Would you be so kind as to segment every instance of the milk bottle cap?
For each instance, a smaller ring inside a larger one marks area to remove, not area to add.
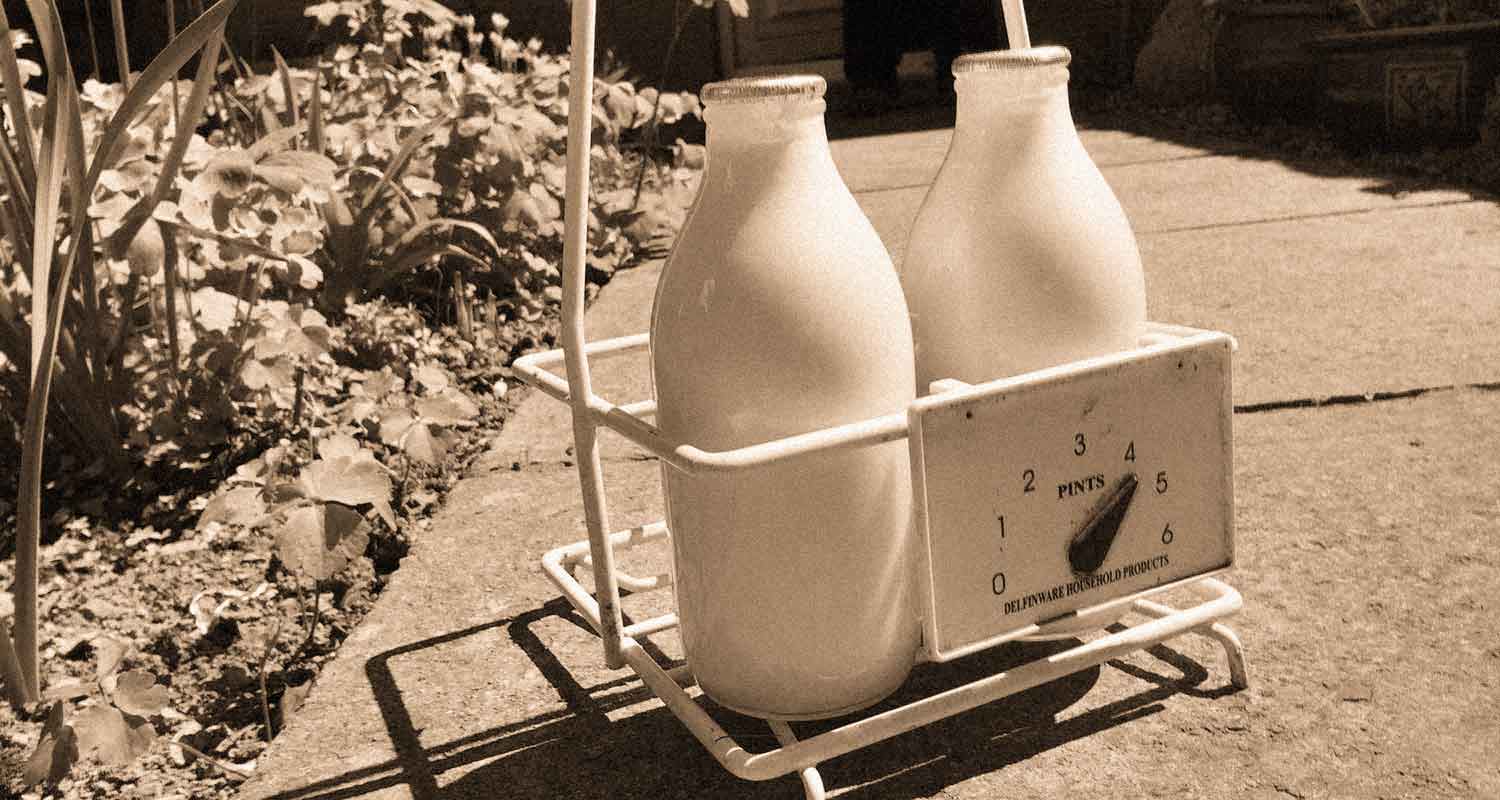
[[[826,79],[816,75],[779,75],[775,76],[736,78],[705,84],[701,92],[701,99],[706,104],[732,102],[755,101],[774,98],[781,99],[821,99],[826,91]]]
[[[1071,55],[1068,49],[1062,46],[1050,45],[1029,48],[998,50],[961,55],[952,63],[952,71],[954,75],[978,72],[991,72],[1048,66],[1065,66],[1070,63]]]

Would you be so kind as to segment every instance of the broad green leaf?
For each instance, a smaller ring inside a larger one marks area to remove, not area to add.
[[[437,393],[447,389],[451,382],[449,374],[441,368],[430,364],[424,364],[413,371],[413,377],[427,393]]]
[[[167,687],[157,683],[155,675],[143,670],[130,670],[118,675],[112,699],[117,708],[129,714],[141,717],[148,717],[161,712],[167,701]]]
[[[339,503],[321,503],[298,507],[290,513],[277,535],[277,554],[286,567],[296,573],[319,580],[325,580],[340,570],[352,559],[362,555],[368,542],[368,524],[360,514]]]
[[[92,757],[107,765],[121,765],[129,763],[147,751],[156,738],[155,731],[147,720],[133,715],[128,716],[113,706],[97,705],[79,711],[75,716],[72,726],[77,735],[79,756]]]
[[[374,400],[379,400],[391,392],[401,389],[405,383],[403,379],[393,373],[385,372],[379,372],[369,376],[362,384],[362,390],[365,395]]]
[[[253,391],[258,391],[271,387],[293,385],[296,370],[291,363],[284,358],[273,358],[268,361],[263,361],[256,358],[247,359],[241,368],[239,378],[241,383],[247,388]]]
[[[45,781],[56,783],[64,778],[78,759],[79,753],[77,738],[72,728],[66,724],[66,704],[60,700],[53,703],[44,726],[36,749],[29,759],[23,774],[23,783],[27,786],[34,786]]]
[[[128,643],[116,638],[106,635],[100,635],[89,642],[95,653],[96,671],[95,669],[96,680],[102,681],[114,673],[130,650]]]
[[[192,294],[192,303],[196,323],[207,331],[227,332],[235,326],[240,300],[233,295],[207,286],[195,289]]]
[[[268,510],[258,487],[248,486],[239,486],[220,493],[211,499],[200,515],[197,525],[200,527],[211,522],[217,522],[240,525],[249,525],[263,518]]]
[[[480,413],[477,405],[459,390],[450,387],[439,395],[419,398],[414,405],[417,412],[426,422],[450,427],[468,424]]]
[[[337,167],[333,161],[320,154],[308,151],[289,150],[271,154],[255,165],[255,175],[278,189],[294,194],[309,186],[324,193],[331,191]]]
[[[362,451],[360,456],[316,460],[303,469],[298,481],[305,497],[316,500],[340,502],[350,507],[388,499],[391,492],[390,478],[383,467],[366,451]]]
[[[253,161],[259,162],[271,154],[291,149],[295,138],[303,132],[303,126],[293,125],[264,135],[254,142],[246,151]]]
[[[432,464],[440,463],[448,448],[448,443],[444,437],[433,434],[428,425],[420,421],[409,427],[402,441],[402,450],[410,457],[422,462]]]
[[[331,460],[342,457],[357,458],[363,449],[358,441],[353,437],[346,434],[337,434],[321,440],[317,446],[317,452],[320,458],[327,460]]]
[[[379,435],[382,442],[393,447],[400,447],[403,438],[412,425],[416,422],[416,418],[410,411],[400,408],[381,409],[380,418]]]

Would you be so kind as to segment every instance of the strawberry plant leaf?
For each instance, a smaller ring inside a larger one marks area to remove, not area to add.
[[[212,331],[227,332],[234,326],[239,302],[235,296],[210,287],[202,287],[193,292],[192,301],[197,323],[205,329]]]
[[[73,729],[66,724],[66,704],[58,700],[51,707],[36,749],[29,759],[23,774],[23,783],[29,787],[45,781],[56,783],[65,777],[79,757],[78,741]]]
[[[391,373],[381,372],[369,376],[362,384],[362,389],[365,395],[373,400],[378,400],[390,393],[402,389],[405,383],[403,379]]]
[[[445,440],[440,437],[433,435],[427,424],[420,422],[410,427],[403,440],[403,451],[410,457],[425,463],[435,464],[440,463],[447,449]]]
[[[326,438],[320,441],[317,446],[317,452],[320,458],[330,461],[342,457],[357,458],[362,450],[361,446],[357,440],[346,434],[338,434]]]
[[[201,513],[197,524],[200,528],[210,522],[244,525],[250,525],[264,517],[268,511],[259,488],[251,486],[238,486],[213,497]]]
[[[424,364],[413,371],[413,377],[428,393],[437,394],[450,385],[449,375],[441,368],[428,364]]]
[[[352,559],[361,556],[368,542],[368,524],[360,514],[338,502],[299,507],[291,512],[277,535],[277,553],[282,562],[293,572],[319,580],[326,579],[340,570]]]
[[[451,427],[464,425],[472,422],[479,413],[477,405],[459,390],[451,388],[438,395],[420,398],[415,403],[415,409],[420,416],[429,423]]]
[[[361,451],[360,455],[316,460],[303,469],[298,482],[304,496],[319,501],[332,501],[353,506],[389,499],[391,490],[389,475],[368,451]]]
[[[406,433],[416,421],[415,417],[409,410],[398,408],[381,409],[380,419],[379,436],[384,444],[394,447],[399,447]]]
[[[386,524],[391,531],[397,530],[397,526],[391,503],[387,500],[381,500],[372,503],[372,507],[380,517]]]
[[[96,669],[96,679],[102,681],[115,672],[129,651],[129,645],[118,639],[105,635],[91,639],[90,644],[95,651]]]
[[[114,693],[112,698],[115,705],[125,713],[141,717],[148,717],[161,712],[167,701],[167,687],[157,683],[154,674],[144,670],[130,670],[120,674],[117,679]]]
[[[99,705],[84,709],[77,714],[72,725],[77,737],[77,752],[82,757],[90,756],[107,765],[120,765],[129,763],[147,751],[155,740],[156,733],[148,721],[140,717],[123,713],[113,706]]]

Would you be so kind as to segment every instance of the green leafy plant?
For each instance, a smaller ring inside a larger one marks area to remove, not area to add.
[[[151,720],[164,710],[167,700],[167,690],[151,672],[138,669],[119,671],[128,648],[116,639],[100,637],[92,643],[96,654],[95,686],[91,689],[80,684],[69,687],[55,687],[52,693],[65,695],[52,703],[37,747],[28,762],[23,778],[26,785],[62,780],[80,759],[91,759],[107,765],[126,764],[136,759],[150,748],[158,736]],[[80,698],[88,704],[73,712],[69,702]]]
[[[85,161],[85,136],[80,99],[62,33],[62,23],[55,3],[28,0],[49,75],[46,101],[41,108],[43,148],[35,153],[34,179],[28,182],[29,171],[8,168],[15,161],[5,140],[7,193],[1,215],[18,234],[15,242],[30,241],[19,261],[30,264],[30,376],[20,475],[17,550],[15,647],[26,697],[33,702],[39,695],[36,604],[36,558],[40,537],[40,483],[49,398],[58,359],[68,362],[63,385],[84,384],[86,375],[98,377],[109,360],[101,344],[104,327],[96,318],[95,265],[85,207],[102,175],[128,147],[126,132],[136,115],[194,54],[202,50],[195,88],[182,117],[197,119],[216,63],[224,22],[237,0],[221,0],[184,31],[145,70],[106,125],[90,160]],[[151,193],[143,196],[118,233],[120,241],[132,242],[169,188],[191,139],[180,129],[159,167]],[[17,130],[30,127],[22,86],[11,77],[20,74],[13,51],[0,47],[0,74],[4,74],[12,125]],[[87,355],[63,346],[63,318],[68,307],[77,305],[81,325],[67,341],[92,343]],[[97,427],[110,415],[86,411],[98,407],[72,392],[65,410],[75,419],[93,418]],[[69,195],[72,229],[64,241],[58,238],[65,178]],[[19,338],[20,324],[12,320],[12,337]],[[8,34],[9,24],[0,11],[0,27]],[[19,158],[34,158],[23,143]],[[73,294],[75,275],[81,299]]]
[[[198,536],[255,537],[276,556],[267,576],[298,595],[256,609],[277,625],[243,635],[269,739],[276,670],[317,654],[321,599],[359,574],[392,569],[411,533],[410,519],[441,496],[444,474],[475,445],[464,430],[496,420],[510,353],[546,339],[547,306],[559,297],[568,60],[507,36],[504,17],[491,16],[488,29],[433,2],[320,3],[308,14],[345,35],[317,60],[296,66],[275,55],[269,69],[219,57],[230,0],[205,8],[149,66],[116,84],[74,83],[56,3],[29,0],[37,35],[11,30],[1,10],[0,77],[7,128],[0,133],[0,444],[20,444],[15,614],[0,608],[0,677],[24,719],[47,719],[35,778],[56,780],[76,759],[132,755],[157,725],[136,698],[151,688],[132,676],[122,694],[96,674],[93,687],[69,687],[54,663],[45,696],[65,704],[41,707],[36,596],[44,459],[64,495],[79,472],[156,493],[146,469],[168,478],[183,499],[203,495]],[[698,113],[696,97],[636,87],[616,73],[597,81],[587,277],[598,284],[638,259],[663,253],[697,186],[701,147],[645,145],[648,127]],[[277,595],[204,589],[189,605],[200,638],[228,641],[253,600]],[[280,635],[284,616],[307,628],[303,647],[288,655]],[[628,156],[644,149],[660,161],[643,178]],[[47,609],[49,625],[76,611],[63,602]],[[133,533],[129,541],[157,542],[174,532]],[[186,539],[161,546],[175,553],[203,545]],[[243,775],[244,765],[215,762],[223,772]],[[197,56],[191,82],[179,74]],[[451,319],[459,333],[434,329]]]

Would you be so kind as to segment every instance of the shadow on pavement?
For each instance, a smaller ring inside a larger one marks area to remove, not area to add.
[[[530,629],[550,617],[565,620],[592,638],[586,623],[560,598],[524,614],[430,638],[382,653],[365,666],[397,757],[393,761],[362,768],[274,796],[276,800],[338,800],[402,786],[417,800],[448,798],[685,798],[694,797],[801,798],[802,790],[794,775],[761,783],[742,782],[723,769],[631,673],[595,686],[583,686]],[[1147,651],[1168,668],[1164,674],[1115,661],[1108,665],[1154,685],[1149,689],[1058,722],[1056,716],[1081,699],[1097,683],[1101,668],[1088,669],[827,762],[820,767],[825,783],[846,798],[923,798],[970,777],[995,771],[1061,745],[1160,711],[1164,700],[1178,694],[1208,699],[1232,692],[1231,687],[1201,688],[1209,676],[1206,668],[1162,644]],[[503,626],[567,706],[430,747],[424,747],[389,665],[397,658]],[[1007,644],[950,664],[919,666],[901,692],[865,714],[875,713],[1077,645],[1077,641]],[[712,715],[749,751],[773,750],[776,741],[762,722],[727,711],[699,696]],[[804,739],[842,723],[840,719],[794,726]],[[458,768],[470,768],[463,776],[441,787],[437,776]]]
[[[1350,145],[1318,147],[1314,153],[1299,152],[1300,143],[1320,140],[1314,128],[1299,129],[1283,123],[1234,124],[1244,135],[1225,135],[1213,127],[1165,122],[1166,114],[1144,109],[1110,109],[1105,93],[1096,88],[1072,92],[1071,101],[1075,122],[1081,129],[1116,130],[1201,149],[1211,154],[1278,162],[1296,171],[1319,177],[1365,178],[1369,183],[1361,189],[1371,194],[1391,197],[1426,190],[1455,190],[1467,193],[1471,199],[1497,201],[1496,188],[1451,178],[1462,171],[1450,171],[1450,177],[1394,168],[1400,157]],[[932,81],[915,81],[903,85],[901,99],[895,108],[878,114],[860,114],[848,97],[831,91],[826,123],[830,140],[947,128],[954,126],[955,108],[951,98],[944,100]],[[1441,158],[1458,158],[1458,149],[1445,152]],[[1283,147],[1273,143],[1280,139],[1291,142]]]

